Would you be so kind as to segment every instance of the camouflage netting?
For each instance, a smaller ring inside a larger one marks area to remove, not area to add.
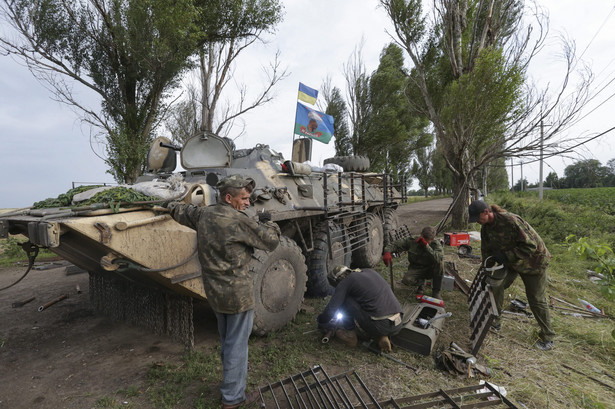
[[[158,334],[165,334],[180,342],[189,349],[193,349],[194,343],[193,310],[192,298],[169,293],[156,288],[147,287],[109,273],[89,272],[90,301],[94,309],[115,320],[147,328]]]
[[[149,201],[155,201],[160,199],[140,193],[132,189],[122,186],[117,186],[101,191],[97,193],[89,199],[81,202],[77,205],[80,207],[96,204],[105,204],[112,208],[118,207],[121,203],[125,203]],[[99,185],[93,186],[83,186],[72,189],[54,199],[50,198],[34,203],[33,207],[37,209],[44,208],[65,207],[69,207],[73,206],[73,197],[78,194],[89,190],[102,187]]]

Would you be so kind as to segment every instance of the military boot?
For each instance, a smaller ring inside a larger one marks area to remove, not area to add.
[[[441,296],[441,294],[439,290],[434,290],[432,293],[432,297],[438,299],[442,299]]]
[[[335,334],[336,336],[341,342],[350,347],[356,347],[358,344],[358,339],[356,331],[353,329],[354,330],[337,329]]]

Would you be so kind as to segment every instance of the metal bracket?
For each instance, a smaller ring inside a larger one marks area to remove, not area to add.
[[[106,244],[110,242],[111,238],[111,231],[109,227],[106,223],[99,222],[95,222],[97,223],[94,223],[94,227],[100,232],[100,242],[104,244]]]

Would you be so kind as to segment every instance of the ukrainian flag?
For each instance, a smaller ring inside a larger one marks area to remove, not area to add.
[[[299,82],[299,86],[298,99],[305,102],[313,105],[316,101],[318,96],[318,91],[311,88]]]

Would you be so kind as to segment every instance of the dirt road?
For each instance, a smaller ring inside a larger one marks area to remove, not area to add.
[[[31,271],[23,281],[0,293],[0,391],[0,408],[78,409],[97,407],[97,400],[106,396],[113,396],[119,390],[142,383],[147,370],[153,363],[166,360],[175,360],[182,354],[183,346],[166,336],[154,335],[147,330],[116,322],[92,312],[89,302],[88,273],[67,275],[65,265],[53,268]],[[407,224],[414,235],[426,224],[437,225],[450,203],[450,198],[401,206],[398,212],[400,224]],[[197,348],[219,342],[212,311],[204,309],[195,313],[195,342]],[[0,289],[17,280],[26,271],[26,266],[0,269]],[[38,307],[63,295],[69,297],[40,312]],[[13,308],[12,303],[32,298],[36,299],[18,308]],[[142,408],[150,407],[144,402]]]

